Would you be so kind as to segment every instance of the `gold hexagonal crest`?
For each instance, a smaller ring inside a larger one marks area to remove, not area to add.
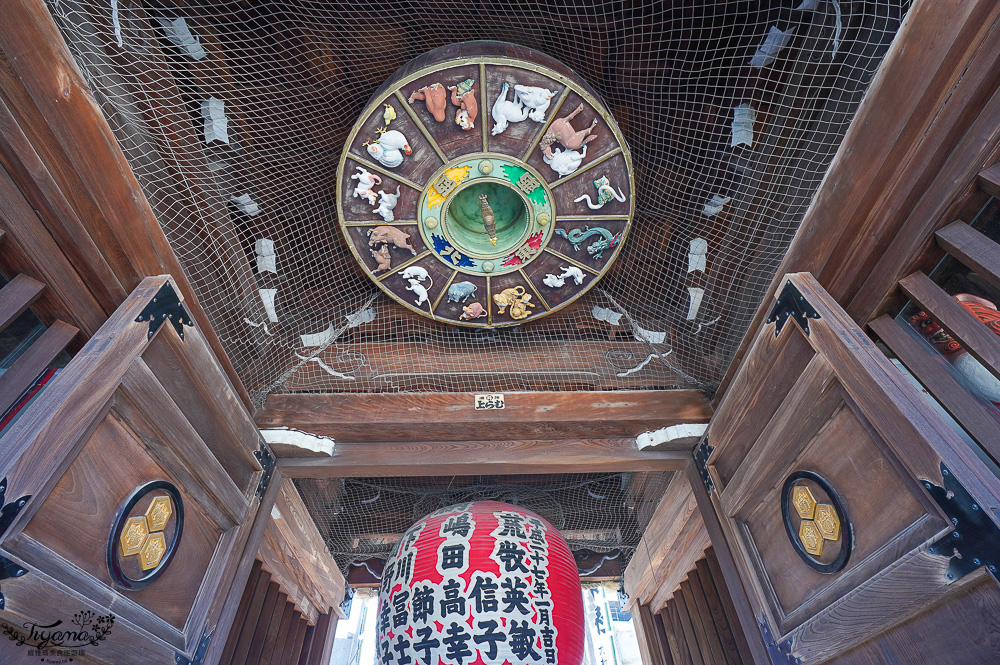
[[[816,505],[816,501],[810,489],[806,486],[797,486],[792,487],[792,492],[791,501],[801,519],[805,520],[813,518]]]
[[[805,520],[800,524],[799,537],[804,549],[810,554],[817,557],[821,556],[823,551],[824,541],[819,529],[813,521]]]
[[[169,497],[165,496],[157,496],[151,503],[145,514],[149,530],[152,532],[161,531],[164,529],[172,513],[171,503]]]
[[[840,521],[833,506],[826,504],[820,504],[816,506],[814,521],[820,533],[824,539],[834,541],[839,539],[841,526]]]
[[[146,540],[149,532],[145,516],[136,516],[128,519],[122,531],[119,542],[121,555],[126,556],[133,555],[139,552]]]
[[[160,562],[166,550],[165,538],[163,532],[157,532],[150,535],[139,553],[140,566],[143,571],[149,570],[156,567]]]

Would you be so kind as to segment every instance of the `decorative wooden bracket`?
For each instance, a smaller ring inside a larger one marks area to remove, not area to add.
[[[176,665],[202,665],[214,632],[209,632],[206,628],[194,654],[190,660],[181,654],[175,652],[175,659]]]
[[[809,319],[819,319],[820,315],[800,292],[791,281],[787,281],[784,286],[780,295],[766,320],[766,323],[776,322],[775,337],[779,335],[789,317],[795,318],[804,332],[808,336],[810,332],[808,323]]]
[[[165,321],[169,320],[180,338],[184,338],[183,325],[193,326],[193,322],[177,295],[169,281],[167,281],[150,301],[135,320],[137,322],[149,321],[148,339],[151,339],[156,332]]]
[[[707,467],[707,463],[715,447],[707,444],[707,437],[699,445],[695,450],[694,455],[695,464],[708,492],[711,493],[715,488]]]
[[[252,453],[261,466],[262,471],[256,492],[256,496],[260,499],[262,499],[273,474],[275,463],[275,457],[267,445],[261,439],[259,442],[259,450]]]
[[[0,537],[4,534],[15,518],[32,495],[25,495],[13,502],[6,504],[4,502],[8,484],[8,480],[5,476],[0,482],[0,530]],[[27,573],[28,571],[6,557],[0,556],[0,580],[19,577]],[[0,610],[5,609],[5,598],[0,591]]]
[[[950,584],[985,565],[995,575],[1000,565],[1000,529],[948,468],[942,463],[943,488],[926,480],[921,481],[924,487],[949,518],[955,529],[927,547],[930,553],[951,558],[946,577]]]

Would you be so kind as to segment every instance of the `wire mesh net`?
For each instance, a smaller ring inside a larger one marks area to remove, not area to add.
[[[608,557],[616,559],[623,570],[634,553],[672,474],[658,473],[545,474],[526,476],[497,476],[389,478],[295,479],[295,484],[337,564],[345,574],[352,564],[371,565],[374,560],[385,560],[392,554],[404,532],[417,521],[442,507],[473,501],[492,500],[517,505],[543,517],[559,530],[577,556],[578,567],[585,573],[596,571]]]
[[[906,0],[829,0],[638,2],[579,0],[560,3],[439,0],[359,3],[307,0],[49,0],[52,12],[241,378],[258,404],[270,393],[302,391],[458,391],[699,387],[712,392],[725,370],[910,3]],[[577,305],[533,324],[493,331],[458,329],[411,315],[384,295],[357,268],[336,227],[336,165],[347,135],[369,97],[400,65],[432,48],[474,39],[508,40],[543,52],[573,67],[604,99],[629,142],[635,167],[636,213],[631,233],[614,268]],[[276,276],[258,269],[262,259],[275,262]],[[697,268],[696,246],[705,250],[704,270]],[[214,113],[215,138],[204,133]]]

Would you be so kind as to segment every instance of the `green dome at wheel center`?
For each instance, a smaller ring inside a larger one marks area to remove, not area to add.
[[[501,256],[511,252],[523,243],[529,226],[528,211],[519,192],[504,184],[495,182],[476,182],[457,192],[448,204],[445,221],[448,232],[455,244],[468,253],[481,256]],[[486,196],[494,215],[497,241],[496,248],[491,244],[483,222],[481,199],[482,194]]]

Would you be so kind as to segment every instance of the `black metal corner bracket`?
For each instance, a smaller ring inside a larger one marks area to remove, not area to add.
[[[175,652],[175,659],[176,665],[203,665],[205,657],[213,635],[214,631],[210,632],[206,628],[191,659],[189,659],[181,654]]]
[[[169,320],[180,338],[184,339],[183,325],[193,326],[193,322],[187,311],[179,299],[170,282],[168,280],[150,301],[135,320],[135,322],[149,322],[149,327],[147,339],[151,339],[164,322]]]
[[[928,553],[951,558],[946,577],[949,584],[985,565],[995,575],[1000,565],[1000,529],[945,464],[941,463],[943,487],[926,480],[921,481],[925,489],[942,509],[955,528],[928,547]]]
[[[757,621],[763,640],[772,664],[775,665],[801,665],[802,659],[791,654],[791,639],[786,639],[779,644],[775,639],[771,633],[770,627],[764,618],[758,616]]]
[[[699,444],[694,453],[694,460],[705,487],[710,494],[715,488],[713,481],[707,467],[707,463],[715,447],[707,444],[707,435]]]
[[[790,317],[795,318],[806,335],[810,335],[809,319],[820,319],[820,315],[794,285],[791,281],[787,281],[768,317],[766,323],[776,322],[775,337],[779,335],[785,324]]]
[[[0,538],[5,533],[23,507],[31,497],[31,495],[25,495],[10,503],[5,503],[6,492],[8,487],[8,481],[5,476],[0,482],[0,531]],[[21,577],[29,571],[9,559],[0,555],[0,580]],[[0,590],[0,610],[5,609],[5,597]]]
[[[257,499],[262,499],[265,492],[272,477],[275,465],[275,457],[263,440],[258,440],[259,449],[253,453],[261,467],[262,471],[256,492]]]

